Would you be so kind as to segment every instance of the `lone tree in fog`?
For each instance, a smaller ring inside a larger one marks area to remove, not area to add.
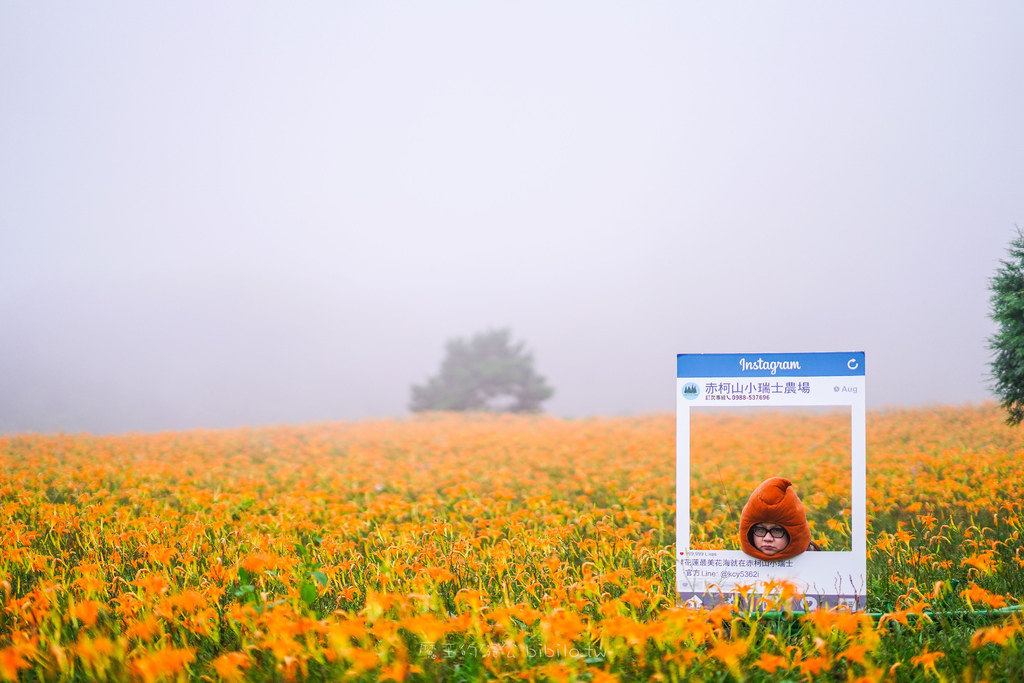
[[[991,387],[1001,401],[1001,406],[1008,412],[1007,423],[1012,426],[1020,424],[1024,418],[1024,235],[1019,228],[1017,235],[1008,248],[1009,259],[1001,262],[1001,266],[991,280],[991,317],[999,326],[998,332],[989,339],[989,347],[995,354],[991,364],[993,381]]]
[[[500,329],[476,334],[467,340],[462,338],[449,340],[446,345],[446,354],[438,374],[428,379],[426,384],[412,386],[411,411],[466,411],[539,412],[541,403],[552,396],[554,391],[534,369],[532,354],[527,351],[523,342],[512,343],[510,329]]]

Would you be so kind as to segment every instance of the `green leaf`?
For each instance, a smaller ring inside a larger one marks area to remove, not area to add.
[[[313,584],[303,583],[300,589],[300,596],[303,601],[308,607],[312,607],[314,601],[317,599],[318,595],[316,588]]]
[[[318,571],[311,572],[311,577],[321,586],[325,588],[328,586],[329,582],[327,575],[322,572]]]
[[[241,584],[251,584],[252,580],[250,574],[243,568],[239,567],[238,574],[239,580]]]

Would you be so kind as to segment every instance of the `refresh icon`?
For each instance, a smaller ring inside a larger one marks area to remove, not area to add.
[[[860,366],[859,365],[856,359],[850,359],[847,364],[847,366],[850,370],[854,370],[858,368]]]

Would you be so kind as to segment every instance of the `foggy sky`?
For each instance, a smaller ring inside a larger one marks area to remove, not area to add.
[[[1020,3],[548,3],[519,1],[483,3],[0,3],[0,431],[112,432],[321,421],[407,414],[410,386],[437,372],[446,339],[506,325],[534,351],[537,369],[557,391],[545,407],[559,416],[673,411],[677,352],[866,351],[868,407],[987,400],[989,280],[1024,218],[1024,8]]]

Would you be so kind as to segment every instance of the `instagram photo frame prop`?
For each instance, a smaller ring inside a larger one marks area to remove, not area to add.
[[[755,354],[681,354],[677,355],[677,385],[676,581],[679,604],[707,608],[729,601],[751,610],[774,604],[799,611],[836,606],[858,611],[866,608],[866,454],[865,355],[862,351],[833,353]],[[763,460],[757,451],[758,439],[778,450],[787,439],[771,437],[773,428],[791,435],[803,422],[828,424],[831,481],[842,492],[840,504],[815,488],[813,480],[793,484],[809,513],[832,513],[828,527],[845,533],[816,551],[807,551],[777,562],[748,555],[737,545],[739,512],[756,485],[772,477],[787,477],[788,470],[806,473],[812,452],[822,452],[820,443],[799,444]],[[747,476],[751,484],[742,496],[723,502],[708,503],[718,484],[708,484],[725,464],[731,474],[730,481]],[[708,540],[699,522],[691,528],[691,514],[707,515],[709,507],[721,523],[707,520],[708,528],[724,526],[732,541]],[[720,459],[714,463],[715,472],[706,480],[698,477],[711,453]],[[779,605],[779,585],[790,586],[796,591],[788,605]],[[712,419],[721,426],[710,436],[700,429]],[[749,457],[735,458],[729,449],[744,449],[751,444]],[[691,490],[694,481],[703,482],[711,490]],[[743,426],[756,424],[756,432]],[[714,440],[726,441],[720,449]]]

